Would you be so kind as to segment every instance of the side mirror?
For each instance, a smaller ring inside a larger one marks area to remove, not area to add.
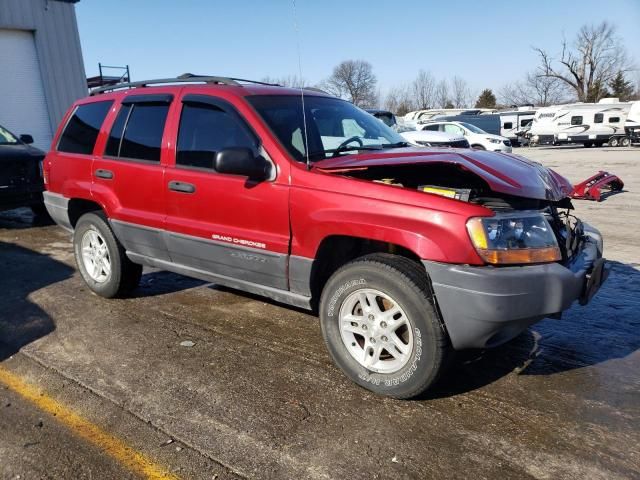
[[[26,144],[33,144],[34,142],[34,140],[32,136],[28,134],[21,134],[20,137],[19,137],[22,142]]]
[[[261,156],[255,156],[250,148],[242,147],[231,147],[221,150],[216,154],[214,167],[217,172],[242,176],[246,176],[253,180],[264,180],[270,177],[271,164],[266,159]]]

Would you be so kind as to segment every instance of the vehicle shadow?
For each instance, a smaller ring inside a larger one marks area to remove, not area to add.
[[[32,212],[30,208],[18,208],[12,210],[4,211],[0,211],[0,228],[7,229],[20,229],[53,225],[54,223],[50,216],[47,214],[37,215]]]
[[[451,368],[435,387],[425,394],[421,399],[450,397],[484,387],[509,374],[522,375],[551,375],[626,357],[640,349],[640,265],[628,264],[610,261],[611,274],[589,305],[583,307],[576,304],[563,314],[562,320],[546,319],[530,328],[514,340],[494,349],[460,352],[452,362]]]
[[[152,269],[143,274],[138,287],[131,293],[130,298],[142,298],[163,295],[177,292],[206,285],[207,282],[189,277],[166,271]]]
[[[53,319],[40,307],[29,299],[30,295],[34,292],[57,282],[70,278],[73,273],[72,268],[43,254],[12,244],[0,241],[0,298],[0,361],[4,360],[17,352],[26,345],[54,331],[55,327]]]

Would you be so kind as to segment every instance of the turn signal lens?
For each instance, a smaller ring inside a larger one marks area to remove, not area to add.
[[[489,264],[513,264],[546,263],[562,260],[561,253],[553,231],[545,217],[538,213],[531,214],[516,213],[512,214],[502,214],[491,217],[479,217],[470,219],[467,223],[467,229],[471,240],[481,258]]]

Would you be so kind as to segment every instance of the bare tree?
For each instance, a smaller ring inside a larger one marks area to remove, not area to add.
[[[376,86],[377,80],[370,63],[362,60],[349,60],[341,62],[336,68],[335,66],[332,75],[320,86],[332,94],[350,101],[356,105],[362,107],[372,106],[377,104]]]
[[[535,72],[531,72],[525,75],[524,81],[518,81],[504,86],[499,93],[500,103],[507,105],[522,105],[531,104],[537,106],[546,106],[561,103],[567,99],[567,91],[566,84],[557,78],[552,77],[540,76]]]
[[[277,84],[285,87],[302,88],[311,86],[311,83],[307,81],[307,80],[296,75],[286,75],[288,76],[277,77],[273,77],[267,76],[261,79],[262,82],[269,83]]]
[[[432,74],[423,70],[420,70],[417,77],[412,84],[412,91],[415,101],[415,105],[416,109],[424,110],[430,108],[434,105],[436,85],[436,81]]]
[[[571,47],[564,39],[562,43],[562,52],[557,62],[548,52],[540,48],[533,48],[539,54],[541,63],[539,67],[538,75],[558,79],[574,90],[579,101],[597,101],[602,93],[601,87],[607,84],[619,71],[626,72],[631,68],[625,49],[621,41],[617,36],[615,26],[604,21],[598,25],[586,25],[581,28]]]
[[[452,102],[455,108],[463,108],[468,106],[471,100],[471,93],[468,85],[466,81],[460,77],[454,76],[451,82],[452,88],[451,102]]]
[[[449,90],[447,82],[444,78],[437,84],[435,91],[435,105],[439,108],[446,108],[449,103]]]
[[[399,116],[403,116],[407,113],[418,108],[414,101],[412,93],[412,88],[405,86],[398,86],[389,90],[385,98],[384,104],[384,108],[394,113]]]

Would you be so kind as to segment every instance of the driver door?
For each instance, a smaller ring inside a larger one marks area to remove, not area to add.
[[[230,102],[214,96],[187,94],[181,98],[178,134],[173,143],[176,147],[173,165],[166,169],[165,184],[167,197],[166,240],[172,262],[190,269],[281,289],[289,289],[286,275],[289,244],[288,184],[280,181],[250,181],[247,177],[218,173],[214,167],[215,154],[224,148],[235,147],[249,147],[258,155],[261,148],[258,137]]]

